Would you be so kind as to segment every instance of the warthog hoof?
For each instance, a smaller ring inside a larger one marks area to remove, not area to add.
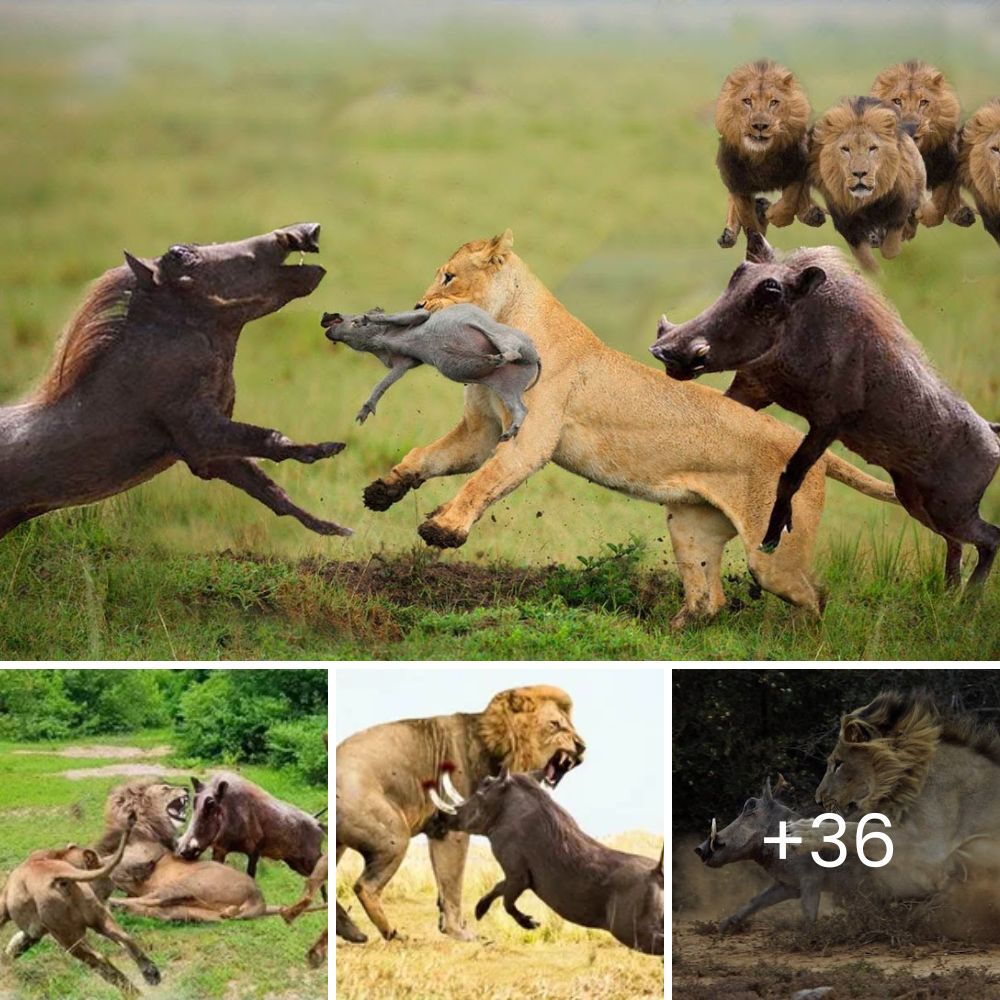
[[[975,212],[968,206],[963,206],[951,214],[948,218],[952,223],[962,227],[968,227],[973,225],[975,221]]]
[[[404,496],[418,484],[402,479],[391,482],[379,478],[367,486],[363,492],[363,503],[369,509],[375,511],[385,511]]]
[[[457,548],[462,546],[467,539],[467,534],[461,533],[452,529],[445,528],[437,524],[432,520],[427,520],[418,527],[418,533],[428,545],[440,548]]]
[[[723,231],[717,241],[719,246],[725,248],[733,248],[736,244],[736,236],[734,232],[727,227]]]
[[[311,464],[317,461],[339,454],[346,446],[344,442],[324,442],[319,444],[299,446],[296,457],[303,464]]]
[[[826,222],[826,213],[819,206],[813,205],[801,216],[801,221],[805,224],[812,227],[820,227]]]

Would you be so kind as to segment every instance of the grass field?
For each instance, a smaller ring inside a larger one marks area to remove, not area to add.
[[[138,940],[162,972],[162,983],[154,992],[162,1000],[238,1000],[267,997],[276,1000],[303,1000],[327,996],[327,973],[306,967],[304,955],[324,926],[325,914],[307,914],[289,928],[279,917],[214,925],[178,925],[142,918],[115,915],[123,927]],[[60,750],[65,744],[0,744],[0,883],[32,850],[74,842],[91,845],[101,834],[104,802],[109,789],[128,778],[96,777],[71,780],[61,775],[68,769],[103,767],[120,762],[101,758],[45,756],[44,751]],[[47,939],[11,965],[0,965],[0,996],[8,1000],[104,1000],[121,995]],[[273,769],[247,766],[240,771],[275,795],[315,813],[327,803],[323,790],[298,784]],[[269,905],[282,905],[299,897],[302,878],[278,862],[262,862],[257,877]],[[92,742],[141,748],[159,747],[169,740],[169,732],[148,732],[119,737],[102,737]],[[93,934],[91,943],[145,990],[137,970],[120,949]],[[243,856],[233,855],[232,864],[245,865]],[[183,776],[166,779],[183,783]],[[10,938],[7,926],[2,943]],[[170,766],[170,759],[156,762]]]
[[[476,943],[456,942],[437,931],[436,889],[425,844],[422,839],[412,844],[406,859],[382,896],[387,914],[406,939],[384,943],[364,915],[351,889],[362,868],[360,857],[347,853],[337,871],[337,897],[370,939],[363,947],[336,940],[337,995],[342,1000],[366,1000],[377,996],[410,1000],[521,1000],[575,1000],[581,996],[599,1000],[634,1000],[663,997],[663,959],[630,951],[605,933],[567,924],[528,891],[517,906],[542,924],[536,931],[524,931],[496,904],[478,925],[471,912],[476,900],[503,877],[485,842],[474,838],[466,871],[464,895],[466,917],[477,933]],[[611,847],[656,857],[662,842],[649,834],[636,832],[608,839]]]
[[[295,221],[319,220],[327,278],[312,297],[246,329],[237,362],[237,418],[279,428],[296,440],[346,439],[344,454],[316,466],[278,465],[273,474],[303,506],[356,528],[349,542],[316,537],[223,484],[198,481],[182,465],[92,511],[62,513],[22,527],[0,542],[0,656],[144,656],[837,657],[993,658],[1000,649],[1000,587],[994,579],[980,608],[957,607],[939,591],[943,545],[902,515],[831,483],[816,564],[831,599],[822,625],[800,621],[774,598],[751,601],[742,553],[730,545],[731,594],[748,606],[682,638],[665,627],[680,601],[661,510],[611,493],[555,468],[546,468],[485,516],[463,549],[437,558],[412,553],[421,516],[455,493],[457,481],[435,480],[383,515],[364,510],[360,490],[416,444],[430,442],[457,421],[462,389],[424,369],[408,375],[360,429],[352,416],[382,372],[374,359],[328,346],[317,322],[323,309],[408,308],[457,244],[513,227],[518,252],[565,303],[611,345],[646,361],[659,313],[686,319],[715,298],[739,258],[714,244],[724,218],[724,196],[713,166],[712,106],[721,78],[734,63],[766,52],[799,70],[816,110],[867,86],[883,63],[917,54],[947,68],[969,111],[997,92],[995,25],[943,6],[866,21],[864,34],[816,7],[718,14],[711,26],[686,5],[625,5],[616,16],[600,5],[466,5],[445,10],[311,5],[293,15],[287,7],[99,4],[4,4],[0,12],[0,400],[18,399],[47,366],[56,335],[92,278],[121,261],[121,249],[154,256],[174,242],[234,239]],[[1000,418],[1000,252],[984,229],[922,231],[880,281],[941,372],[989,419]],[[555,563],[579,570],[635,536],[645,543],[633,572],[643,609],[583,580],[584,601],[525,584],[519,573]],[[304,559],[381,565],[414,585],[387,598],[337,570],[303,571]],[[450,581],[477,572],[493,583],[476,607],[449,602],[450,587],[422,583],[428,560]],[[829,226],[819,231],[797,226],[773,234],[777,245],[839,240]],[[1000,484],[992,484],[983,516],[1000,521]],[[218,553],[253,553],[255,562]]]

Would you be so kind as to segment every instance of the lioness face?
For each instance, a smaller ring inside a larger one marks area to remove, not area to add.
[[[437,272],[434,279],[415,308],[425,308],[432,312],[458,303],[470,303],[478,306],[496,318],[506,303],[507,292],[505,266],[513,248],[513,237],[509,229],[502,234],[489,239],[470,242],[459,248]]]
[[[865,752],[840,741],[828,759],[828,767],[815,795],[815,801],[826,809],[846,815],[858,809],[865,809],[875,785],[870,755]]]

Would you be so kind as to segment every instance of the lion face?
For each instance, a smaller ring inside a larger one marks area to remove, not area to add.
[[[426,308],[432,312],[459,303],[472,303],[496,317],[505,305],[508,290],[504,272],[513,247],[513,237],[510,229],[490,239],[470,242],[461,246],[437,272],[434,280],[425,292],[416,308]]]
[[[963,132],[963,140],[970,178],[974,186],[987,203],[1000,207],[1000,100],[995,100],[976,112],[965,125]]]
[[[798,141],[805,133],[810,112],[810,106],[793,73],[784,67],[768,60],[737,67],[725,80],[716,105],[716,126],[723,139],[753,160]]]
[[[895,185],[900,165],[899,122],[891,108],[871,98],[840,105],[832,109],[817,122],[813,133],[823,183],[836,197],[838,202],[847,205],[853,200],[860,202],[887,194]]]
[[[932,66],[917,62],[908,62],[887,68],[876,77],[870,93],[895,109],[903,124],[915,126],[915,139],[921,148],[931,148],[949,140],[956,130],[960,113],[960,106],[955,92],[946,81],[943,73]]]
[[[172,847],[176,831],[183,826],[190,800],[189,792],[184,788],[149,779],[140,779],[115,788],[109,795],[105,809],[106,835],[124,830],[128,814],[135,812],[137,819],[132,835],[133,842],[140,839],[152,840]]]
[[[480,720],[480,734],[489,749],[511,770],[517,772],[542,771],[542,781],[554,788],[566,773],[581,763],[586,747],[571,721],[572,704],[568,695],[560,689],[544,685],[509,689],[494,696]]]
[[[876,782],[870,755],[859,749],[840,741],[828,760],[827,770],[816,792],[815,801],[828,810],[847,815],[855,811],[868,812]]]

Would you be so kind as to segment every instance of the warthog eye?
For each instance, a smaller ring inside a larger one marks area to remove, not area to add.
[[[754,294],[755,299],[758,304],[764,306],[770,305],[778,302],[783,299],[784,293],[782,285],[776,280],[772,278],[766,278],[757,285]]]

